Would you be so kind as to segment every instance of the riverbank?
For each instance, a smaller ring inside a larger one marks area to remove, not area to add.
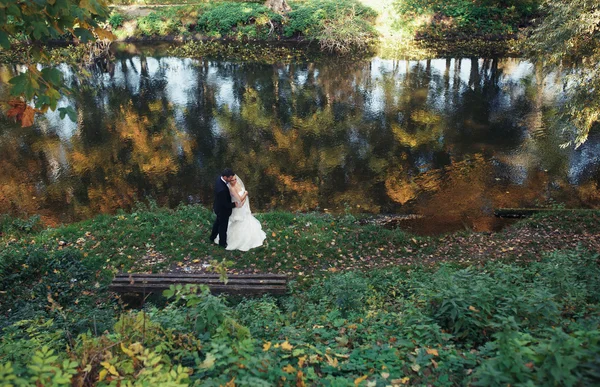
[[[490,2],[486,7],[468,2],[456,5],[457,9],[452,10],[435,1],[424,7],[412,7],[410,1],[403,5],[393,1],[347,0],[334,2],[326,0],[291,2],[291,11],[282,16],[272,12],[267,8],[257,3],[221,2],[212,5],[202,4],[153,4],[122,6],[114,6],[108,23],[120,41],[136,42],[141,40],[202,41],[209,39],[225,39],[231,41],[280,42],[312,42],[324,51],[342,53],[373,50],[377,47],[384,57],[391,55],[400,58],[417,58],[420,51],[427,51],[427,55],[479,56],[484,55],[516,55],[519,51],[516,43],[520,38],[520,33],[537,14],[537,1],[532,1],[509,10]]]
[[[250,2],[191,2],[182,4],[115,5],[104,25],[105,31],[113,33],[114,43],[172,44],[170,55],[194,57],[226,57],[241,50],[234,58],[256,58],[272,62],[274,58],[282,62],[303,59],[319,60],[321,56],[342,55],[352,58],[362,58],[376,55],[383,58],[414,59],[443,57],[518,56],[522,28],[535,13],[530,11],[513,14],[505,20],[494,14],[493,19],[487,20],[486,12],[478,11],[474,5],[465,5],[464,12],[480,15],[472,25],[459,22],[449,23],[443,9],[431,8],[420,10],[436,16],[419,26],[413,22],[410,9],[398,8],[393,1],[374,2],[367,0],[309,0],[300,2],[291,2],[292,10],[283,16],[273,12],[262,4]],[[93,63],[95,50],[99,57],[106,54],[105,49],[94,50],[84,45],[73,47],[58,47],[50,50],[50,54],[41,61],[49,63]],[[0,51],[0,63],[29,63],[27,47],[16,45],[9,51]],[[52,41],[60,46],[76,43],[67,41]],[[248,47],[258,47],[261,53],[253,55]],[[421,21],[430,19],[419,17]],[[446,21],[440,24],[438,19]]]
[[[267,213],[257,215],[268,235],[265,246],[246,253],[223,251],[207,241],[213,214],[202,206],[182,206],[174,210],[140,206],[134,212],[98,216],[92,220],[40,231],[21,223],[4,226],[0,256],[1,314],[5,317],[0,342],[0,382],[8,377],[37,378],[44,384],[60,373],[67,380],[93,385],[115,380],[147,381],[161,383],[177,380],[179,384],[221,385],[228,382],[279,385],[368,385],[373,382],[397,385],[419,385],[447,380],[448,385],[490,381],[502,374],[507,383],[528,380],[538,384],[561,382],[575,378],[593,383],[594,355],[600,348],[599,285],[600,212],[546,213],[524,220],[497,234],[459,233],[433,237],[420,237],[370,224],[360,225],[353,216],[335,217],[323,214]],[[116,271],[197,271],[211,261],[229,266],[229,272],[264,272],[287,273],[292,279],[288,297],[227,301],[204,294],[199,297],[187,295],[188,308],[156,299],[157,306],[147,305],[143,312],[125,310],[121,299],[107,292],[106,286]],[[26,365],[42,361],[54,371],[42,375]],[[557,355],[572,360],[572,366],[551,364]]]

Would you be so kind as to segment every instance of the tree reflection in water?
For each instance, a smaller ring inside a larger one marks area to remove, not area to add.
[[[0,212],[23,217],[40,212],[47,223],[68,222],[131,207],[136,201],[152,198],[162,205],[175,206],[182,202],[211,203],[213,178],[223,166],[232,166],[244,180],[256,211],[280,209],[298,211],[322,210],[379,213],[416,213],[425,215],[419,231],[436,232],[466,227],[488,231],[498,226],[491,215],[493,208],[563,203],[571,207],[596,206],[600,203],[599,182],[598,137],[593,137],[579,149],[561,148],[562,137],[545,129],[558,95],[555,78],[543,75],[542,70],[518,59],[435,59],[420,61],[380,60],[270,65],[149,56],[122,53],[111,68],[95,71],[89,79],[68,78],[74,93],[61,103],[76,105],[79,115],[77,124],[59,120],[53,112],[37,120],[35,127],[24,129],[2,120],[0,132]],[[14,69],[4,68],[0,74],[10,74]]]

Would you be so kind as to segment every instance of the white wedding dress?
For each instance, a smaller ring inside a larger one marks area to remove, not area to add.
[[[248,197],[242,207],[236,207],[232,209],[232,213],[229,218],[227,234],[227,245],[226,250],[236,250],[247,251],[250,249],[261,246],[266,238],[266,235],[260,223],[251,213]],[[245,188],[242,181],[237,176],[237,188],[241,189],[239,192],[240,198],[245,192]],[[237,199],[232,197],[232,201],[240,202]],[[219,243],[219,237],[217,236],[215,243]]]

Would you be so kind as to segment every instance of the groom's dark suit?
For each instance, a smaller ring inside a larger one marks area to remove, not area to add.
[[[219,245],[226,247],[227,245],[227,231],[229,218],[235,205],[232,201],[229,189],[226,183],[222,180],[221,176],[218,176],[215,185],[215,196],[213,209],[217,217],[214,223],[210,239],[211,241],[215,239],[218,234],[219,236]]]

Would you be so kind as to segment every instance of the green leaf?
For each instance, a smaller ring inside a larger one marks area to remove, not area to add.
[[[46,37],[49,35],[49,31],[47,26],[46,23],[42,22],[35,22],[33,23],[32,24],[34,29],[33,30],[32,34],[34,38],[38,40],[42,39],[42,37]]]
[[[66,106],[68,107],[60,108],[58,109],[59,113],[61,119],[64,119],[65,115],[68,115],[71,120],[71,121],[76,122],[77,120],[77,114],[75,110],[70,106]]]
[[[82,42],[87,42],[91,40],[95,40],[94,36],[93,35],[89,30],[81,28],[75,28],[74,31],[75,36],[77,36],[81,41]]]
[[[19,96],[23,94],[24,94],[26,82],[27,82],[27,78],[25,74],[21,74],[19,75],[14,77],[9,80],[9,83],[13,85],[12,89],[11,90],[11,95],[14,96]]]
[[[10,49],[10,45],[9,36],[6,32],[0,30],[0,46],[5,49]]]
[[[9,5],[7,10],[9,15],[11,15],[19,17],[21,16],[21,12],[19,7],[17,7],[15,3]]]
[[[62,82],[62,74],[59,69],[53,68],[46,68],[41,71],[42,75],[43,78],[49,83],[50,83],[55,86],[59,86]]]

